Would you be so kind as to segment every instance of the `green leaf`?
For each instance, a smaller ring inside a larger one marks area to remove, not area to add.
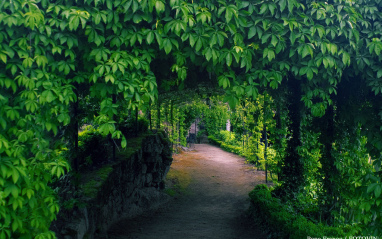
[[[229,5],[231,6],[226,7],[226,14],[225,12],[226,23],[229,23],[231,20],[233,16],[233,15],[237,15],[236,8],[237,7],[233,5]]]
[[[108,135],[110,133],[114,132],[115,129],[114,124],[108,123],[104,123],[106,124],[102,124],[99,129],[100,133],[103,135]]]
[[[350,66],[350,54],[344,51],[342,55],[342,60],[344,65],[346,65]]]
[[[121,146],[122,148],[126,148],[127,144],[127,142],[125,136],[122,136]]]
[[[312,70],[310,67],[307,71],[307,76],[308,80],[312,80],[314,75]]]
[[[294,5],[295,1],[291,0],[287,0],[288,2],[288,9],[290,13],[293,11],[294,7],[295,3]]]
[[[273,16],[275,11],[276,7],[273,3],[269,3],[268,5],[268,9],[270,10],[272,16]]]
[[[369,193],[373,191],[375,191],[375,189],[378,185],[378,183],[373,183],[369,185],[367,189],[367,193]]]
[[[248,34],[248,39],[250,39],[254,36],[256,35],[256,26],[253,26],[249,29]]]
[[[278,40],[276,36],[274,35],[272,35],[271,45],[272,44],[275,48],[278,42]]]
[[[271,34],[267,33],[269,34],[264,34],[262,37],[262,44],[266,43],[269,37],[271,37]]]
[[[198,38],[198,39],[195,46],[195,50],[198,51],[202,48],[203,45],[202,42],[201,38]]]
[[[45,91],[47,92],[46,97],[47,102],[49,103],[55,100],[56,98],[53,93],[52,91],[48,90],[49,91]]]
[[[335,55],[337,52],[337,45],[332,43],[331,45],[330,43],[330,50],[333,55]]]
[[[219,83],[219,86],[222,86],[225,90],[225,88],[230,87],[230,82],[228,78],[229,77],[227,77],[223,75],[224,76],[220,76],[218,79]]]
[[[290,34],[290,39],[292,46],[294,44],[298,36],[297,34],[296,34],[292,31]]]
[[[158,33],[156,32],[155,34],[157,42],[161,50],[163,47],[163,40],[162,36]]]
[[[268,58],[269,61],[273,61],[271,60],[275,58],[275,53],[273,49],[267,48],[265,50],[264,48],[263,57],[264,58]]]
[[[4,193],[4,197],[6,197],[10,194],[15,198],[17,198],[19,193],[19,190],[17,186],[13,184],[10,185],[6,187],[5,188]]]
[[[15,232],[18,228],[18,224],[16,220],[15,219],[12,223],[12,231]],[[15,210],[17,208],[17,204],[16,203],[18,202],[14,201],[13,202],[13,209]],[[15,206],[16,204],[16,208]]]
[[[380,78],[382,77],[382,69],[379,69],[377,73],[377,77]]]
[[[375,48],[374,48],[376,55],[380,55],[380,53],[382,49],[382,43],[381,42],[377,42],[375,45]]]
[[[161,14],[160,13],[165,11],[165,5],[162,1],[158,0],[157,0],[155,4],[155,7],[157,14]]]
[[[313,48],[312,50],[310,46],[306,44],[307,45],[304,45],[302,52],[302,58],[304,58],[308,55],[311,54],[312,58],[313,56]]]
[[[15,75],[17,71],[17,66],[16,65],[12,65],[11,70],[12,75]]]
[[[153,31],[149,31],[146,37],[146,40],[149,45],[153,42],[154,38],[154,32]]]
[[[232,62],[232,54],[229,52],[228,51],[226,58],[226,62],[227,66],[231,66]]]
[[[308,67],[302,67],[299,72],[299,76],[300,74],[301,76],[306,74],[308,69]]]
[[[109,74],[105,76],[105,81],[107,82],[112,81],[110,82],[114,84],[115,80],[114,76],[111,74]]]
[[[377,199],[381,194],[381,186],[379,185],[375,188],[374,192]]]
[[[264,14],[268,9],[268,4],[267,3],[263,3],[260,8],[260,10],[259,14]]]
[[[165,52],[167,53],[165,54],[169,54],[171,52],[172,48],[172,44],[170,40],[171,39],[165,39],[163,42]]]
[[[4,118],[0,118],[0,124],[5,131],[7,124],[7,123]]]
[[[283,12],[286,7],[286,4],[287,0],[280,0],[279,3],[280,7],[280,11]]]

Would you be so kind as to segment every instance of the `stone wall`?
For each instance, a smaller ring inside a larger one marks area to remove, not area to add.
[[[103,179],[99,179],[96,183],[91,184],[87,181],[89,187],[95,187],[88,191],[93,193],[84,194],[80,200],[84,201],[84,206],[79,206],[69,210],[63,209],[59,214],[56,221],[51,224],[51,230],[55,231],[58,239],[80,239],[84,238],[91,239],[99,237],[102,238],[107,238],[107,231],[110,226],[123,218],[132,218],[142,213],[147,210],[151,210],[156,208],[160,205],[169,200],[169,196],[159,190],[163,185],[163,180],[169,169],[172,162],[170,143],[164,132],[160,132],[154,135],[149,135],[142,139],[141,148],[138,149],[127,158],[121,159],[107,166],[111,170],[102,170],[108,173]],[[92,172],[93,175],[88,175],[95,177],[96,172]],[[81,185],[83,189],[85,185]]]

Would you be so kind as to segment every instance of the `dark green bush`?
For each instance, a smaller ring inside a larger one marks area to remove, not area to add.
[[[332,237],[341,237],[345,238],[346,234],[342,228],[336,228],[314,223],[308,220],[302,215],[298,214],[282,203],[279,199],[272,197],[270,190],[266,185],[262,184],[263,185],[257,185],[249,194],[251,201],[251,210],[256,219],[261,221],[267,228],[271,237],[279,238],[298,239],[310,237],[319,237],[323,238],[323,236]]]
[[[80,168],[85,167],[91,165],[101,165],[102,163],[107,161],[110,154],[111,144],[107,138],[107,137],[101,135],[99,131],[92,126],[86,126],[85,130],[79,133],[79,152],[78,156]]]
[[[149,127],[149,123],[147,119],[143,118],[138,118],[137,122],[134,118],[130,118],[130,119],[123,121],[119,123],[118,128],[123,134],[126,138],[131,138],[143,133],[145,133],[147,132]]]

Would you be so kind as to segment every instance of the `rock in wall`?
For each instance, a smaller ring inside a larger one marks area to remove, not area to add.
[[[136,150],[129,158],[119,160],[111,165],[110,172],[97,188],[97,190],[92,197],[83,197],[84,207],[76,207],[70,210],[61,210],[57,217],[57,220],[52,223],[51,230],[55,231],[58,239],[91,239],[99,237],[107,238],[107,231],[110,226],[123,218],[131,218],[137,216],[145,211],[154,209],[165,202],[169,201],[169,196],[159,190],[163,185],[163,180],[169,169],[172,162],[172,155],[169,141],[165,133],[161,132],[154,135],[149,135],[142,140],[141,148]]]

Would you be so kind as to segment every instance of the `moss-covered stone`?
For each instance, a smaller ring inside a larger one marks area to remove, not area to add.
[[[143,140],[149,136],[149,135],[153,135],[148,133],[146,134],[145,134],[135,138],[127,139],[127,143],[126,148],[121,150],[117,155],[118,156],[118,160],[124,160],[128,159],[135,153],[142,148],[142,144]]]
[[[92,198],[96,197],[97,193],[99,189],[103,184],[106,180],[108,176],[113,170],[113,168],[109,165],[107,165],[93,172],[90,172],[86,175],[85,176],[81,185],[81,187],[86,197]]]
[[[71,229],[81,239],[86,232],[92,237],[97,230],[100,233],[106,232],[111,223],[117,220],[121,217],[133,217],[155,205],[157,205],[158,201],[169,200],[169,196],[159,191],[163,186],[163,180],[170,167],[172,161],[171,150],[164,134],[165,133],[153,134],[149,133],[136,138],[127,139],[127,146],[125,149],[117,148],[116,161],[109,161],[107,165],[98,165],[97,168],[88,168],[79,174],[79,201],[84,202],[86,206],[83,208],[73,207],[64,213],[58,215],[58,222],[54,225],[56,235],[61,235],[57,238],[63,238]],[[183,181],[177,183],[177,187],[183,188]]]

